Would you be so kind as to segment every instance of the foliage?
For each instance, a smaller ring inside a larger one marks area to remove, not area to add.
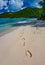
[[[37,17],[37,18],[41,16],[42,9],[36,8],[26,8],[17,12],[6,12],[2,14],[0,14],[0,18],[29,18],[34,17],[32,18],[36,17]]]
[[[42,6],[42,11],[40,19],[45,20],[45,0],[43,0],[42,3],[43,3]],[[40,2],[40,4],[41,4],[41,3]]]

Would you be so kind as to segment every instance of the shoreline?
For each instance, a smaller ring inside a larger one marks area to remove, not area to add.
[[[45,21],[37,20],[33,20],[35,21],[28,21],[27,23],[27,21],[23,23],[22,21],[20,24],[20,22],[17,24],[12,25],[12,27],[10,27],[7,29],[1,32],[0,30],[0,37],[12,31],[17,29],[18,28],[22,26],[28,26],[26,25],[37,28],[45,27]]]
[[[6,34],[12,32],[14,30],[18,29],[20,27],[11,27],[1,32],[0,33],[0,37],[1,37]]]

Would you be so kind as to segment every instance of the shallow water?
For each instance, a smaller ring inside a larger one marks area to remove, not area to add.
[[[12,27],[13,24],[17,25],[18,23],[22,24],[23,23],[27,23],[28,20],[32,21],[33,20],[37,20],[37,18],[0,18],[0,32],[1,32],[8,29],[8,28]]]

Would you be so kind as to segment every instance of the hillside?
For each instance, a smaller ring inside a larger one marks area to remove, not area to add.
[[[17,12],[6,12],[2,14],[0,14],[0,18],[14,18],[12,17],[17,18],[23,18],[21,17],[27,18],[36,17],[40,17],[41,13],[42,10],[38,8],[26,8]]]

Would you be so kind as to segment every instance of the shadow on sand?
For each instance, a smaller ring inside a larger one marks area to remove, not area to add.
[[[29,25],[33,27],[45,27],[45,21],[37,20],[33,21],[29,22],[31,21],[29,21],[25,23],[21,23],[13,24],[12,27],[19,26],[24,26]]]

